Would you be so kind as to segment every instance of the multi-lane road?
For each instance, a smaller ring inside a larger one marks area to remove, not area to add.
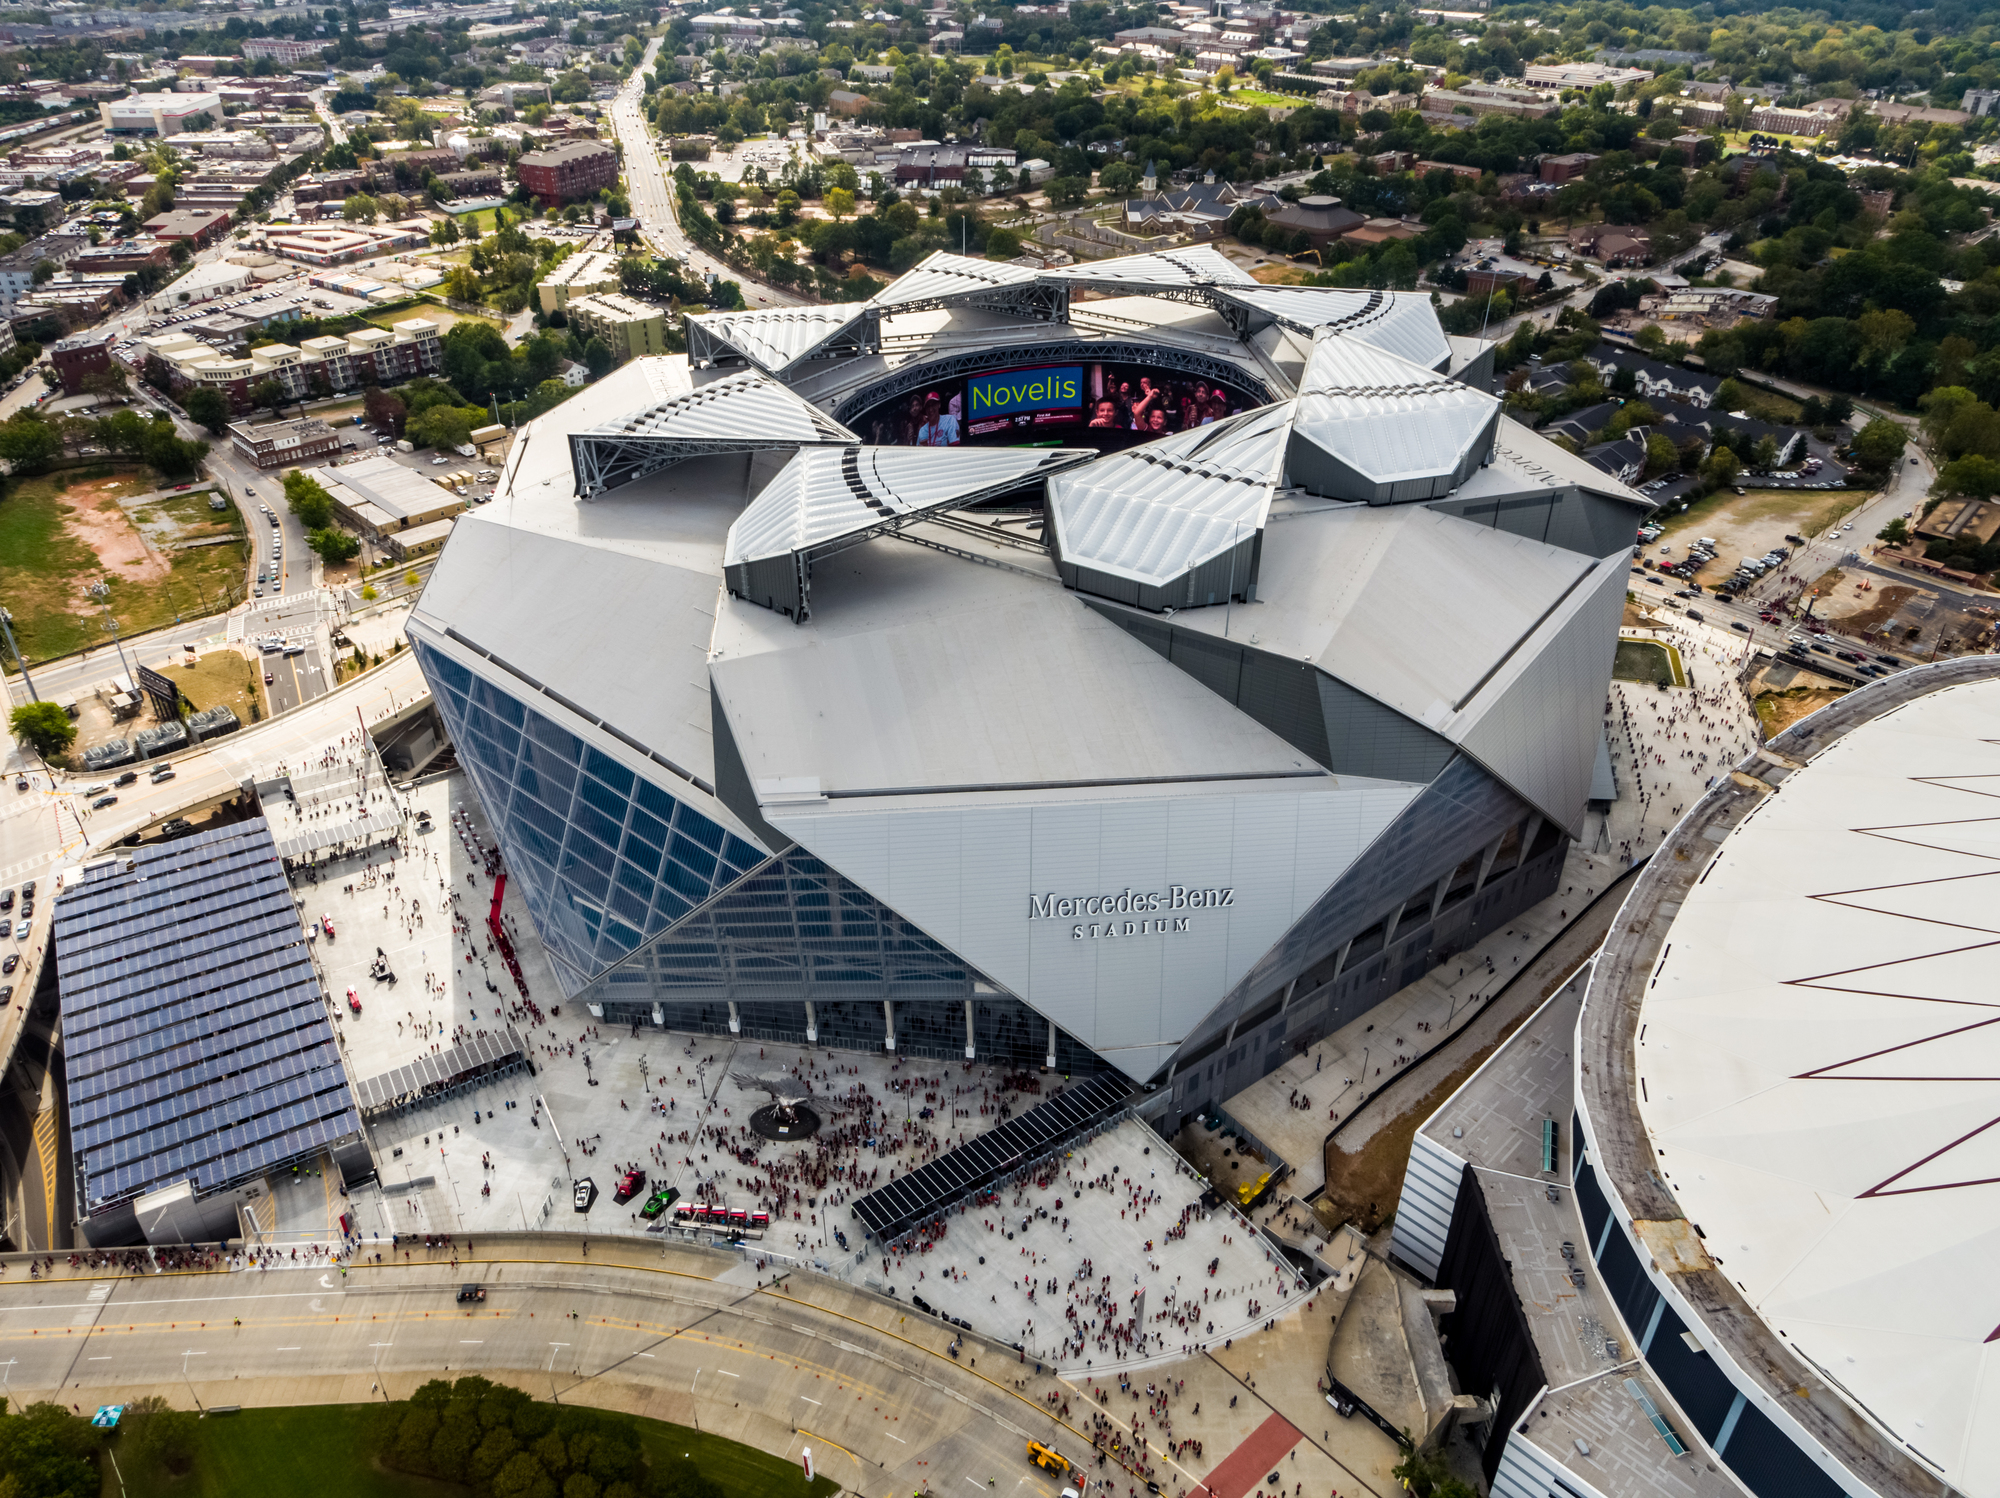
[[[652,38],[638,67],[612,102],[612,124],[623,149],[623,163],[629,198],[643,237],[655,254],[685,262],[694,273],[739,281],[749,307],[800,306],[802,299],[743,278],[740,272],[695,247],[680,228],[674,209],[673,185],[650,136],[645,117],[645,97],[640,76],[655,63],[662,39]]]

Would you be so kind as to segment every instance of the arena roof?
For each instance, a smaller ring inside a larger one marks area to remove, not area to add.
[[[2000,1494],[2000,1289],[1990,1271],[2000,1234],[2000,1012],[1992,971],[2000,945],[2000,682],[1985,681],[1918,697],[1856,728],[1794,772],[1722,841],[1707,872],[1685,897],[1639,1012],[1639,1109],[1665,1179],[1715,1258],[1766,1322],[1966,1494]]]

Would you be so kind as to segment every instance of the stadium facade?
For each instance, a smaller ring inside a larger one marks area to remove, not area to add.
[[[2000,1351],[2000,1299],[1987,1268],[2000,1218],[1993,1157],[1992,952],[2000,659],[1978,656],[1906,670],[1856,691],[1770,740],[1692,806],[1647,863],[1589,971],[1520,1028],[1416,1133],[1394,1222],[1393,1254],[1455,1301],[1439,1326],[1457,1387],[1482,1400],[1475,1428],[1495,1498],[1927,1498],[2000,1496],[2000,1393],[1989,1377]]]
[[[1122,1075],[1170,1086],[1173,1118],[1215,1103],[1551,892],[1589,800],[1640,495],[1501,415],[1487,344],[1445,337],[1424,295],[1260,285],[1205,248],[1042,271],[939,254],[861,304],[692,317],[687,356],[635,360],[523,430],[491,505],[461,518],[408,628],[424,673],[570,998],[613,1020]]]

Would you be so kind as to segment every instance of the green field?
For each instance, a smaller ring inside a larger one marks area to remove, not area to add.
[[[373,1446],[373,1421],[379,1407],[364,1405],[329,1406],[246,1410],[238,1414],[205,1418],[198,1425],[192,1465],[184,1474],[129,1489],[188,1498],[264,1498],[280,1494],[293,1498],[350,1498],[361,1493],[381,1498],[462,1498],[469,1490],[458,1485],[382,1470],[363,1454]],[[114,1481],[105,1491],[118,1492]]]
[[[111,494],[158,490],[164,482],[143,466],[109,463],[8,483],[0,500],[0,597],[12,611],[14,636],[32,664],[107,640],[101,610],[84,591],[96,579],[109,585],[109,604],[123,634],[129,636],[175,621],[223,611],[244,597],[246,548],[243,518],[234,507],[216,515],[207,509],[207,495],[189,495],[149,507],[136,524],[118,508]],[[233,535],[236,543],[168,550],[162,539],[205,540]],[[149,557],[138,544],[142,529],[156,549]]]
[[[376,1419],[381,1407],[370,1404],[245,1410],[200,1421],[190,1470],[165,1480],[134,1484],[134,1473],[125,1473],[128,1491],[177,1498],[403,1498],[464,1498],[470,1488],[381,1469],[367,1454],[376,1444]],[[824,1498],[838,1490],[839,1483],[823,1475],[808,1487],[799,1464],[711,1435],[659,1421],[635,1419],[646,1455],[656,1471],[687,1454],[731,1498]],[[834,1448],[825,1446],[826,1466],[848,1461]],[[107,1461],[105,1493],[115,1495],[119,1489]]]
[[[1662,681],[1670,681],[1675,685],[1686,685],[1677,652],[1670,647],[1658,642],[1621,638],[1616,648],[1613,672],[1613,679],[1651,684]]]

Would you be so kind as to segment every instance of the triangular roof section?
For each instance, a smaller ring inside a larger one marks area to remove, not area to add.
[[[1295,481],[1312,494],[1384,504],[1439,497],[1458,487],[1490,454],[1501,402],[1495,397],[1357,339],[1321,329],[1296,401],[1291,471]]]
[[[884,310],[911,310],[915,305],[936,306],[990,299],[1013,288],[1033,288],[1040,282],[1040,273],[1028,267],[937,251],[895,280],[873,299],[873,305]]]
[[[1179,250],[1145,253],[1049,269],[1039,274],[1050,279],[1136,290],[1146,288],[1203,288],[1217,286],[1255,286],[1254,278],[1212,247],[1202,246]]]
[[[858,445],[802,449],[771,481],[730,528],[724,555],[725,568],[796,554],[822,554],[937,511],[967,505],[1098,456],[1094,451],[1060,449],[879,447]]]
[[[735,356],[770,374],[779,374],[797,363],[842,352],[859,351],[865,341],[860,325],[870,317],[869,303],[857,303],[834,306],[792,307],[701,314],[688,317],[690,363],[711,365]]]
[[[578,498],[585,498],[696,456],[856,441],[854,434],[779,383],[760,373],[746,370],[568,435]]]
[[[1220,293],[1229,301],[1239,303],[1298,332],[1312,334],[1323,328],[1369,344],[1434,371],[1444,371],[1451,359],[1451,347],[1426,294],[1375,290],[1273,285],[1260,285],[1239,289],[1231,288]]]
[[[1280,403],[1179,433],[1110,456],[1050,481],[1050,515],[1062,560],[1149,586],[1163,587],[1264,529],[1273,493],[1281,478],[1290,430],[1289,405]]]

